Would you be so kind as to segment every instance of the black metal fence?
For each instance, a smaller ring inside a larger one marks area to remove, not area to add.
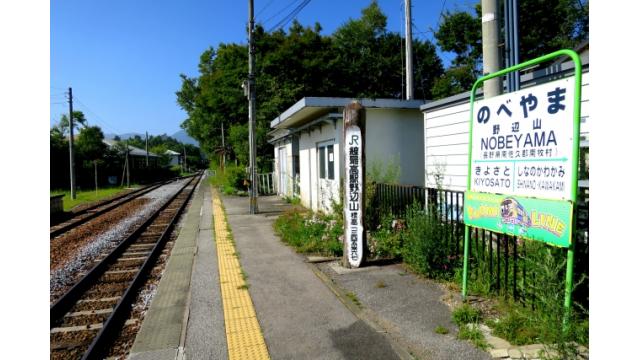
[[[527,275],[526,256],[526,242],[509,235],[499,234],[483,229],[472,228],[470,234],[470,278],[475,279],[485,276],[490,277],[485,279],[490,291],[518,299],[533,295],[527,293],[528,283],[532,274]],[[464,192],[422,187],[379,183],[375,185],[371,206],[373,208],[372,221],[377,222],[383,213],[390,213],[397,218],[406,218],[408,207],[415,203],[424,209],[428,207],[435,210],[446,229],[449,256],[462,261],[463,254],[464,234],[463,208],[464,204]],[[581,201],[578,205],[577,228],[575,232],[576,258],[574,273],[576,278],[588,273],[588,190],[587,193],[582,192]],[[588,285],[576,290],[576,298],[581,298],[583,305],[588,295]],[[368,224],[374,228],[378,224]]]

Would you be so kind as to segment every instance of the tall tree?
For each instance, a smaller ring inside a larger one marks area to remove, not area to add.
[[[562,48],[571,48],[588,38],[588,4],[583,4],[581,0],[519,0],[519,49],[520,59],[525,61]],[[436,82],[432,90],[435,98],[444,97],[469,90],[477,77],[481,74],[482,64],[482,49],[481,6],[478,2],[474,8],[474,14],[465,11],[445,12],[443,21],[435,33],[438,46],[444,51],[453,52],[456,56],[448,70]]]
[[[80,125],[87,126],[87,119],[82,111],[73,111],[74,130],[78,130],[80,127]],[[63,114],[57,126],[64,135],[68,135],[69,131],[69,118],[67,114]]]
[[[86,127],[81,130],[76,143],[78,153],[81,157],[90,161],[93,163],[94,169],[95,188],[97,193],[98,186],[97,171],[98,161],[103,158],[107,147],[103,141],[104,139],[104,135],[101,129],[97,126],[89,126],[91,127]]]

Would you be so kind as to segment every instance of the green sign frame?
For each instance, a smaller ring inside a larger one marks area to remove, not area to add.
[[[578,190],[578,162],[580,138],[581,101],[582,67],[579,55],[574,50],[563,49],[481,77],[475,82],[471,90],[470,105],[469,141],[468,158],[467,189],[465,193],[465,228],[462,296],[463,302],[466,298],[467,292],[470,227],[478,225],[479,218],[475,222],[471,218],[467,223],[467,199],[480,193],[471,193],[472,153],[474,109],[477,88],[486,81],[491,79],[563,56],[570,57],[574,63],[574,80],[575,87],[574,91],[573,136],[573,148],[571,190],[571,196],[568,202],[562,201],[568,205],[569,209],[564,208],[563,212],[569,210],[569,217],[564,219],[569,226],[569,240],[551,244],[567,248],[567,265],[565,283],[565,298],[564,302],[565,312],[565,326],[571,309],[573,281],[574,253],[574,242],[571,240],[576,226],[575,206],[572,205],[577,202]],[[548,206],[549,200],[510,196],[517,202],[527,202],[531,201],[535,204],[540,201],[546,201]],[[497,201],[497,199],[489,196],[486,200]],[[514,227],[515,231],[519,231],[523,227]],[[553,206],[562,206],[557,203]],[[505,196],[501,196],[502,202]],[[488,210],[493,214],[494,210]]]

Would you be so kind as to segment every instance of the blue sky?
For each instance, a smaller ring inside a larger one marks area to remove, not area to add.
[[[175,93],[180,87],[179,73],[196,76],[199,56],[207,47],[229,42],[246,43],[245,27],[248,15],[248,1],[239,0],[179,1],[121,0],[97,1],[60,0],[50,3],[50,50],[50,84],[51,88],[50,125],[59,120],[61,114],[69,112],[64,94],[69,86],[73,87],[74,109],[83,111],[91,124],[100,125],[105,133],[148,132],[155,135],[164,133],[172,134],[180,129],[180,124],[187,116],[176,103]],[[324,34],[329,34],[350,18],[360,17],[360,10],[369,4],[371,0],[312,0],[296,17],[303,25],[322,24]],[[414,37],[434,39],[428,30],[436,27],[442,9],[471,10],[475,0],[413,0]],[[268,30],[293,9],[300,0],[255,0],[256,21],[264,23]],[[402,0],[379,0],[379,5],[388,18],[388,30],[399,31],[403,25]],[[453,56],[444,54],[445,65]]]

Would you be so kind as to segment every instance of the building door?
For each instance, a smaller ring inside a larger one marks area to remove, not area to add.
[[[317,195],[318,204],[317,208],[322,211],[327,212],[332,212],[332,203],[339,200],[339,189],[338,182],[336,179],[336,162],[335,145],[333,140],[317,144],[318,168],[317,175],[318,173],[318,197]]]
[[[279,194],[285,196],[289,195],[287,189],[288,191],[287,160],[286,147],[280,147],[278,151],[279,169]]]

